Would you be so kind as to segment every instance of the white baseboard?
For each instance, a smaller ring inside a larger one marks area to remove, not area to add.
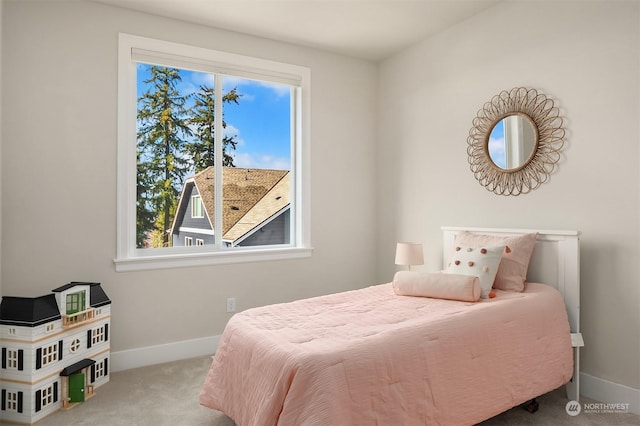
[[[581,395],[599,402],[615,404],[620,403],[625,404],[629,404],[629,411],[635,414],[640,414],[640,390],[592,376],[585,373],[580,373],[580,377]]]
[[[221,335],[203,338],[176,342],[161,345],[146,347],[111,353],[111,371],[115,372],[152,365],[213,354],[218,346]],[[608,403],[618,403],[629,404],[629,411],[636,414],[640,414],[640,390],[595,377],[585,373],[580,373],[581,395],[599,402]]]
[[[111,371],[115,372],[152,365],[202,356],[211,355],[215,352],[219,342],[220,336],[213,336],[204,338],[175,342],[161,345],[145,347],[111,353]]]

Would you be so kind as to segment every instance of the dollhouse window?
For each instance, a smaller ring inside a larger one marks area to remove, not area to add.
[[[6,411],[12,411],[17,412],[19,407],[18,400],[18,392],[11,392],[7,391],[6,393],[5,400],[5,407]]]
[[[58,349],[59,345],[57,343],[46,347],[42,347],[41,365],[44,366],[54,362],[58,360]]]
[[[100,327],[100,328],[93,330],[92,337],[92,345],[96,345],[97,344],[105,341],[105,331],[104,327]]]
[[[18,369],[18,363],[19,355],[18,350],[12,350],[8,349],[6,353],[6,368],[9,369]]]
[[[96,380],[105,375],[104,360],[103,362],[99,362],[95,364],[95,378]]]
[[[71,353],[75,353],[78,349],[80,349],[81,344],[80,339],[75,338],[71,343],[69,348]]]
[[[50,405],[57,402],[58,398],[57,391],[57,383],[54,383],[49,386],[44,388],[37,392],[36,397],[37,401],[35,401],[40,403],[36,410],[37,411]]]

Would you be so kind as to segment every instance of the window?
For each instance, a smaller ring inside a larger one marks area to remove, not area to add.
[[[192,218],[200,218],[204,217],[202,207],[202,200],[200,196],[196,195],[191,197],[191,201],[192,205],[191,214]]]
[[[92,346],[97,345],[95,344],[101,343],[105,341],[105,326],[92,330],[92,334],[91,341]]]
[[[59,383],[55,382],[50,385],[36,391],[35,401],[36,405],[35,410],[37,412],[58,401],[58,384]]]
[[[4,391],[3,389],[3,395],[5,399],[4,403],[2,404],[4,409],[7,411],[22,412],[21,406],[21,400],[22,392],[18,392]]]
[[[118,222],[116,266],[119,271],[262,260],[309,256],[311,252],[309,241],[309,95],[310,73],[308,68],[189,46],[121,34],[119,42],[118,141]],[[186,233],[200,241],[188,248]]]
[[[196,244],[197,246],[201,246],[205,244],[203,239],[196,239]]]
[[[97,361],[92,367],[91,372],[91,383],[95,382],[108,374],[108,358],[106,358],[101,361]]]
[[[187,246],[192,246],[193,244],[193,238],[191,237],[185,237],[184,240],[185,240],[184,245]]]
[[[74,353],[78,351],[78,348],[79,350],[81,346],[81,342],[80,339],[76,338],[77,339],[72,340],[69,347],[71,353]]]
[[[19,355],[18,350],[14,350],[8,349],[6,351],[6,368],[9,369],[18,369],[18,365]]]
[[[42,348],[41,357],[41,366],[45,366],[58,360],[58,350],[59,344],[58,343]]]
[[[85,294],[84,290],[79,292],[71,293],[66,295],[66,315],[72,315],[80,311],[84,310],[85,300]]]

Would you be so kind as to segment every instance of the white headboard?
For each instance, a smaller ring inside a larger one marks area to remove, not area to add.
[[[443,267],[446,267],[446,263],[454,247],[455,236],[460,231],[466,231],[474,233],[498,236],[509,236],[533,233],[538,233],[538,237],[530,263],[526,281],[543,283],[557,288],[564,298],[572,333],[580,333],[580,250],[579,245],[580,231],[559,231],[520,229],[480,228],[450,227],[446,226],[443,229]]]

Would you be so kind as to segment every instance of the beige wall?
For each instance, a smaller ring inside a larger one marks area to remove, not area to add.
[[[379,235],[379,277],[390,277],[394,266],[382,260],[391,259],[395,240],[409,239],[425,242],[425,269],[436,270],[440,265],[440,226],[447,225],[581,230],[582,330],[586,344],[582,352],[582,371],[593,376],[640,389],[640,343],[639,230],[640,54],[640,2],[505,2],[385,61],[380,69],[379,98],[380,131],[378,164],[380,193],[378,228],[390,230]],[[534,87],[556,99],[566,120],[567,142],[559,167],[549,182],[530,194],[514,197],[497,196],[483,189],[474,178],[467,163],[466,140],[475,114],[493,95],[516,86]]]
[[[226,297],[236,297],[238,309],[361,287],[375,282],[375,270],[370,266],[375,256],[375,222],[374,151],[370,146],[375,137],[376,67],[370,63],[313,50],[85,2],[10,2],[5,5],[3,100],[4,153],[2,162],[3,246],[2,267],[3,294],[15,296],[38,296],[72,280],[100,281],[112,301],[112,348],[114,352],[220,334],[230,315],[226,313]],[[114,270],[116,207],[116,129],[117,43],[118,31],[281,61],[311,67],[312,80],[312,230],[313,256],[309,259],[117,274]]]

